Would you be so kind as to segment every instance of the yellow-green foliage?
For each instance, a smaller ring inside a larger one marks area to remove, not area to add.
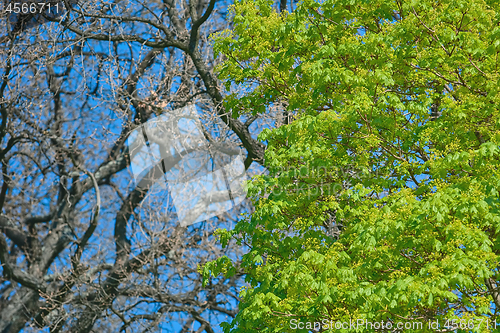
[[[268,141],[266,159],[271,175],[258,177],[250,185],[249,192],[256,202],[256,211],[230,231],[219,231],[223,245],[232,237],[251,246],[242,263],[251,286],[242,292],[241,310],[234,321],[225,325],[225,332],[290,332],[290,319],[306,322],[368,320],[373,322],[422,321],[427,332],[429,321],[438,321],[441,327],[455,319],[457,323],[473,320],[474,326],[457,331],[493,332],[492,323],[497,318],[492,289],[500,278],[498,269],[500,248],[499,155],[500,128],[499,105],[500,2],[494,1],[465,0],[449,1],[316,1],[304,0],[293,13],[276,14],[270,1],[240,1],[232,8],[234,30],[215,36],[215,49],[227,59],[217,68],[221,79],[248,87],[244,96],[230,95],[225,102],[232,113],[263,112],[275,102],[285,102],[298,117],[291,124],[263,132],[260,138]],[[205,265],[204,275],[235,271],[227,257]],[[327,231],[332,216],[344,226],[339,238]],[[437,118],[430,118],[434,103],[442,114]],[[490,320],[488,327],[480,318]],[[357,331],[374,331],[363,327]]]

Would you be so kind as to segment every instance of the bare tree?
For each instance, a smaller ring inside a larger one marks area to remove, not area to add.
[[[3,1],[0,24],[0,154],[2,181],[0,193],[0,332],[134,332],[158,331],[181,332],[214,332],[219,329],[213,324],[236,314],[239,279],[217,280],[203,290],[197,265],[222,254],[213,237],[215,226],[233,220],[244,206],[190,226],[179,224],[179,213],[172,203],[174,199],[168,189],[156,186],[157,180],[176,168],[177,160],[168,170],[164,167],[169,148],[161,148],[164,154],[141,178],[155,181],[139,182],[133,169],[132,134],[147,122],[187,105],[194,105],[200,119],[203,135],[212,149],[220,142],[232,142],[244,151],[244,168],[263,161],[264,145],[256,140],[256,134],[267,123],[254,117],[231,118],[222,105],[223,95],[213,71],[214,64],[208,35],[224,28],[227,3],[201,0],[116,1],[51,1],[52,11],[31,5],[34,1],[21,1],[37,11],[16,13],[8,10],[9,1]],[[239,251],[234,247],[230,255],[237,256]],[[147,144],[154,143],[154,138],[146,138]]]

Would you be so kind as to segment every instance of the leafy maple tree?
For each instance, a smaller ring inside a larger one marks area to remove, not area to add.
[[[287,111],[295,114],[295,120],[287,125],[263,132],[259,139],[269,141],[265,159],[270,174],[257,177],[249,184],[249,194],[254,198],[256,211],[236,225],[235,230],[219,232],[223,246],[232,238],[250,247],[241,267],[247,275],[248,288],[241,292],[240,312],[234,321],[224,326],[226,332],[281,332],[293,330],[290,322],[321,322],[323,331],[332,330],[331,323],[358,320],[396,323],[402,321],[423,322],[422,331],[433,331],[428,324],[437,320],[440,328],[482,332],[494,331],[500,305],[499,255],[500,251],[499,99],[500,3],[496,1],[429,1],[379,0],[362,2],[305,0],[291,13],[276,13],[267,0],[250,1],[242,0],[232,8],[234,29],[215,36],[215,49],[227,59],[219,68],[219,77],[227,82],[248,86],[246,95],[229,95],[225,104],[234,114],[263,112],[277,102],[287,106]],[[205,278],[222,273],[231,276],[237,269],[227,257],[204,266]],[[374,331],[371,327],[360,326],[357,331]],[[356,331],[345,327],[337,331]]]

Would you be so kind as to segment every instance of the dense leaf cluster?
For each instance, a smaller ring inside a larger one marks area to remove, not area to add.
[[[230,95],[225,104],[235,113],[246,111],[263,112],[275,103],[285,103],[297,118],[291,124],[263,132],[260,138],[269,142],[265,159],[271,175],[254,178],[249,190],[255,199],[256,211],[230,231],[220,231],[222,244],[233,238],[251,248],[242,261],[250,286],[241,293],[242,301],[237,319],[225,326],[226,332],[290,332],[290,319],[308,322],[327,320],[416,321],[426,322],[438,319],[442,325],[448,319],[497,318],[500,299],[498,294],[500,241],[499,159],[500,125],[499,101],[500,2],[487,0],[425,1],[303,1],[293,13],[275,14],[269,1],[240,1],[233,8],[234,29],[216,36],[216,50],[227,59],[219,68],[220,78],[248,87],[246,95]],[[234,268],[226,257],[205,266],[205,274],[231,273]],[[342,225],[341,233],[335,237],[330,231],[334,225]],[[483,324],[477,331],[494,330]]]

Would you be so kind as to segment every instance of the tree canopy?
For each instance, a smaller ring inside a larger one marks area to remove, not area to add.
[[[269,0],[243,1],[232,6],[233,29],[219,33],[215,38],[215,49],[225,60],[218,67],[220,79],[246,88],[245,93],[231,94],[226,100],[226,107],[236,115],[242,112],[264,112],[280,102],[294,117],[294,121],[276,129],[263,131],[259,138],[268,142],[264,160],[270,174],[255,177],[248,185],[257,210],[236,225],[235,230],[219,230],[222,245],[233,239],[249,247],[241,266],[250,285],[241,292],[240,311],[235,319],[224,326],[226,332],[281,332],[293,329],[293,323],[321,322],[321,330],[328,331],[333,323],[360,320],[367,322],[422,322],[423,328],[415,326],[405,331],[434,331],[428,324],[438,321],[440,329],[481,332],[494,331],[500,305],[500,283],[499,260],[500,249],[499,152],[500,130],[499,98],[500,2],[479,0],[433,1],[376,0],[371,2],[303,0],[293,12],[275,13]],[[204,266],[205,278],[222,273],[231,276],[238,268],[228,258],[223,257]],[[373,327],[363,325],[339,329],[343,331],[375,331]]]

